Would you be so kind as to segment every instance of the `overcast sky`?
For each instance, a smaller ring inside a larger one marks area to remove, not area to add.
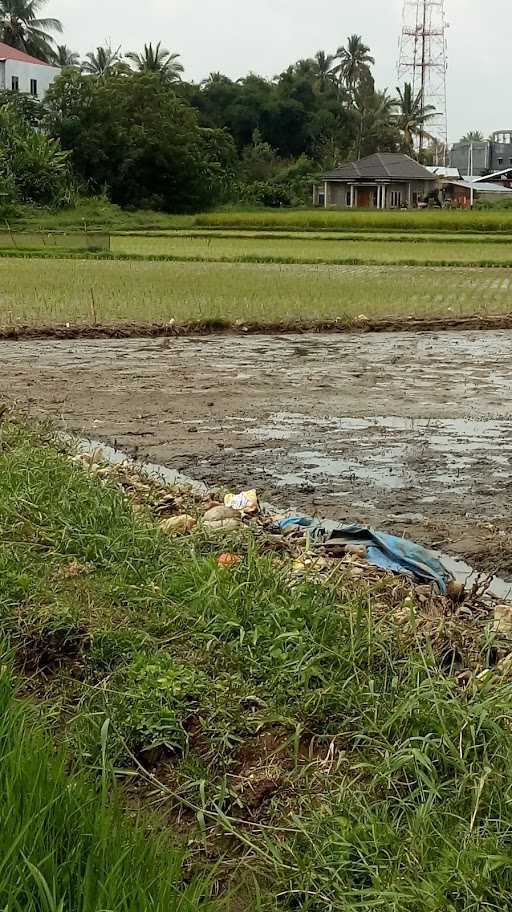
[[[362,34],[376,59],[375,75],[379,89],[387,85],[393,92],[396,82],[396,67],[403,0],[262,0],[145,0],[141,3],[129,0],[49,0],[47,14],[56,16],[64,22],[64,42],[82,53],[108,41],[126,51],[138,49],[147,41],[161,41],[167,49],[181,53],[187,79],[199,81],[215,70],[237,79],[251,70],[271,78],[297,59],[313,55],[319,49],[334,51],[352,33]],[[452,142],[469,129],[481,129],[486,135],[494,130],[512,128],[512,105],[511,101],[512,71],[510,0],[446,0],[449,53],[448,90],[449,135]]]

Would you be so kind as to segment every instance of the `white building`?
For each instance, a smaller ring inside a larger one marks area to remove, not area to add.
[[[53,66],[0,42],[0,89],[29,94],[36,98],[43,98],[52,82],[61,72],[60,67]]]

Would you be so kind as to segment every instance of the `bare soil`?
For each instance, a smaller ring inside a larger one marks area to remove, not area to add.
[[[482,331],[275,335],[250,334],[176,338],[4,341],[0,347],[0,398],[14,400],[36,417],[54,417],[61,428],[105,441],[149,461],[164,464],[211,485],[222,483],[234,489],[256,487],[261,496],[279,505],[342,520],[359,520],[459,556],[476,566],[512,579],[512,330]]]
[[[100,339],[149,338],[215,335],[223,334],[234,335],[258,334],[273,335],[283,334],[397,332],[411,331],[418,332],[431,332],[449,330],[466,331],[470,330],[493,331],[512,328],[512,314],[505,313],[422,317],[404,316],[381,318],[369,318],[365,316],[353,319],[344,317],[334,320],[310,320],[261,322],[208,320],[179,323],[172,321],[166,323],[128,320],[103,322],[27,323],[0,324],[0,340],[63,339]]]

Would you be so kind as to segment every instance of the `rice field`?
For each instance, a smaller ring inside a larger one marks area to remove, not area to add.
[[[505,232],[512,233],[512,210],[448,210],[444,209],[383,211],[363,209],[355,210],[331,210],[315,209],[303,210],[281,209],[277,210],[261,210],[248,212],[222,211],[205,213],[194,216],[194,225],[218,228],[237,228],[254,229],[259,228],[299,230],[366,230],[389,231]]]
[[[355,263],[412,265],[417,264],[434,265],[512,265],[512,240],[503,241],[486,238],[483,243],[478,239],[469,242],[451,237],[448,243],[443,239],[410,240],[406,238],[394,239],[387,237],[365,238],[357,237],[346,239],[339,235],[334,238],[309,237],[302,235],[296,237],[276,236],[219,236],[212,232],[204,235],[144,236],[114,236],[111,241],[111,253],[152,256],[165,256],[196,260],[243,262],[326,263]]]
[[[425,267],[299,265],[97,260],[88,259],[19,259],[6,257],[0,261],[0,325],[124,320],[181,322],[203,320],[270,322],[274,321],[351,319],[363,314],[370,318],[387,317],[503,314],[512,311],[512,269],[452,269]]]

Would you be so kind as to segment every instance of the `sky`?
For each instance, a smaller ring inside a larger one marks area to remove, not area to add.
[[[145,42],[160,40],[168,50],[181,53],[187,79],[198,81],[219,70],[232,78],[238,78],[252,71],[271,78],[296,60],[313,55],[318,50],[335,51],[352,32],[362,35],[376,59],[375,76],[378,89],[387,86],[394,94],[403,0],[241,0],[146,0],[142,3],[129,0],[49,0],[44,13],[60,18],[64,24],[64,42],[82,54],[100,44],[110,43],[124,51],[139,50]],[[492,7],[483,0],[445,0],[448,44],[448,121],[450,142],[457,141],[468,129],[480,129],[486,136],[494,130],[512,128],[512,106],[507,86],[512,86],[512,55],[510,49],[510,0],[493,0]]]

